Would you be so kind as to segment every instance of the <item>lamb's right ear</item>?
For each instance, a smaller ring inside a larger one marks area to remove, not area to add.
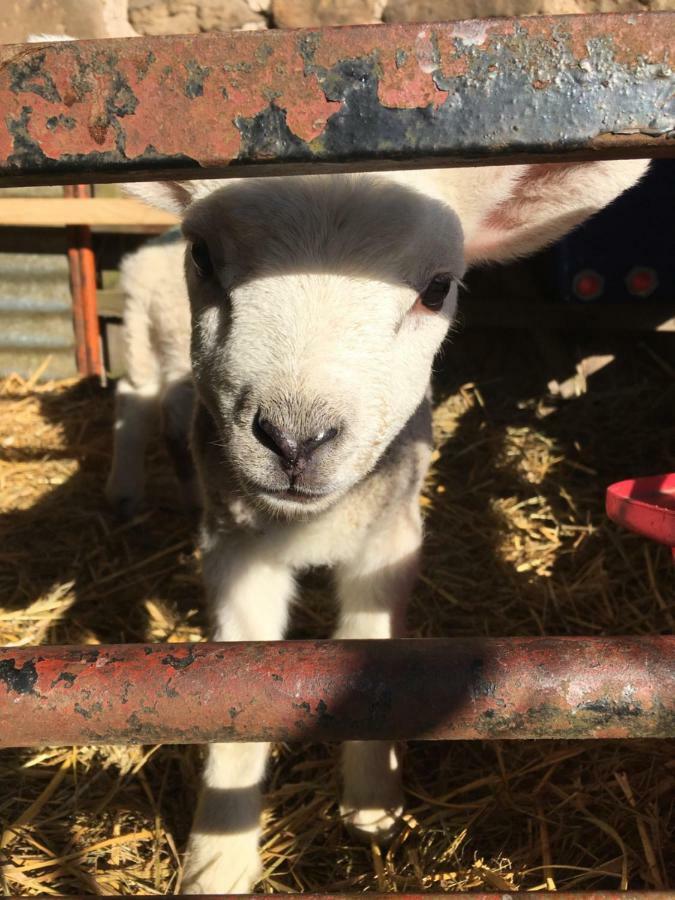
[[[634,185],[645,173],[649,164],[648,160],[632,160],[579,162],[562,164],[536,164],[485,170],[464,170],[463,192],[458,208],[465,235],[465,257],[469,266],[482,262],[501,262],[530,254],[554,242],[609,204],[624,191]]]
[[[180,216],[193,201],[207,194],[217,186],[212,182],[206,182],[197,180],[182,182],[174,181],[140,182],[126,183],[122,185],[123,191],[147,204],[173,214]]]

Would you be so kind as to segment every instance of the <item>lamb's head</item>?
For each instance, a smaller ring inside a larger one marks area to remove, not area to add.
[[[367,474],[422,401],[428,385],[432,363],[454,313],[458,281],[463,274],[462,235],[459,220],[448,206],[398,185],[371,178],[316,177],[299,179],[271,179],[227,186],[194,203],[183,220],[188,243],[186,272],[193,317],[192,363],[199,394],[217,426],[223,450],[243,491],[267,508],[285,515],[303,514],[326,507]]]
[[[232,182],[220,188],[205,181],[134,186],[131,191],[165,209],[184,211],[184,232],[188,241],[186,272],[192,310],[192,363],[199,394],[215,423],[224,456],[231,465],[241,490],[267,509],[288,517],[325,509],[370,471],[424,399],[434,357],[454,315],[458,282],[466,264],[527,254],[563,235],[639,179],[647,164],[638,161],[399,173],[389,177],[351,176],[268,179]]]

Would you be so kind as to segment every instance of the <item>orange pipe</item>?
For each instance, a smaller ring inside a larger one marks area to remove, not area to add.
[[[76,361],[79,374],[83,376],[101,376],[103,372],[100,335],[97,308],[96,283],[96,266],[91,237],[91,229],[85,225],[67,227],[68,254],[76,351]],[[91,197],[91,187],[83,185],[64,187],[65,197]]]

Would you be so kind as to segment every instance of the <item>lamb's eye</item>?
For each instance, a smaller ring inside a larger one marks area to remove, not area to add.
[[[453,280],[452,276],[448,274],[439,274],[434,277],[420,294],[419,299],[422,305],[430,311],[440,311],[451,287]]]
[[[191,248],[191,256],[198,274],[202,278],[209,278],[213,273],[213,268],[208,247],[205,241],[197,240],[192,243]]]

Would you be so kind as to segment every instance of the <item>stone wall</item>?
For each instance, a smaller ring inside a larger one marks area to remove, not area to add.
[[[156,35],[161,34],[194,33],[208,31],[220,31],[234,29],[258,30],[268,27],[268,20],[265,14],[269,12],[270,0],[131,0],[129,7],[129,15],[132,25],[139,33]]]
[[[139,32],[156,34],[218,30],[228,28],[299,27],[387,22],[437,21],[476,17],[597,12],[627,12],[651,10],[675,10],[675,0],[129,0],[130,21]]]
[[[80,38],[98,38],[110,36],[132,36],[136,33],[128,21],[127,0],[0,0],[0,43],[24,42],[29,34],[43,33],[54,34],[68,34]]]
[[[384,13],[384,20],[392,22],[436,21],[480,17],[549,14],[547,15],[565,14],[652,11],[675,10],[675,0],[389,0]]]
[[[271,27],[296,27],[393,22],[435,21],[493,16],[595,12],[617,12],[675,10],[675,0],[0,0],[0,44],[24,41],[29,33],[69,34],[81,38],[146,34],[172,34],[239,29],[256,30]]]

